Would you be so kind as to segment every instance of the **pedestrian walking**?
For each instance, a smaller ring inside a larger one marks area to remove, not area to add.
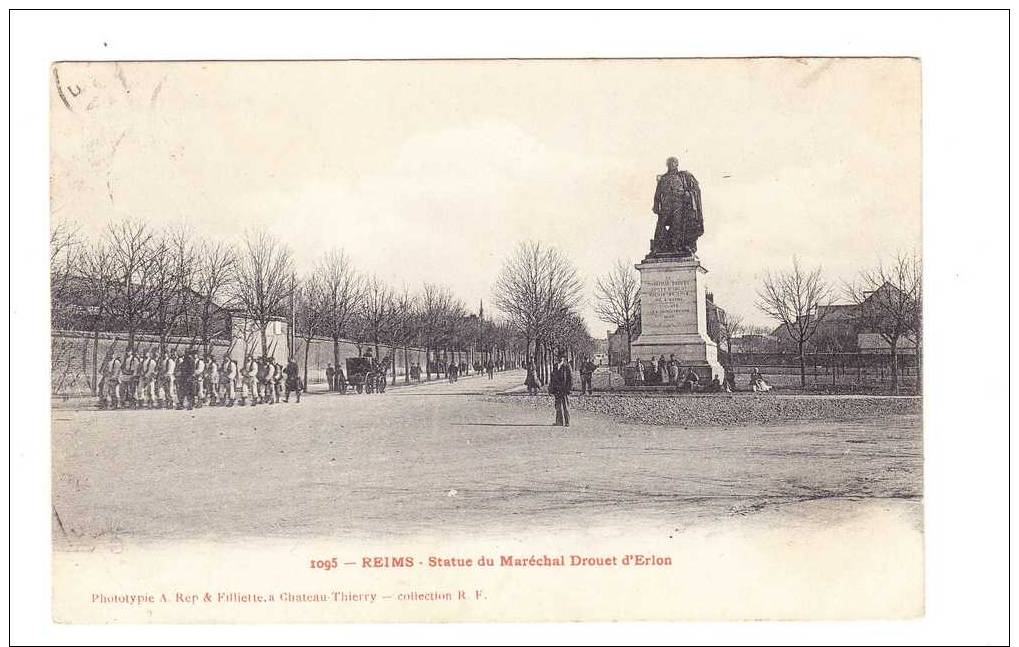
[[[298,364],[294,358],[291,358],[286,369],[286,388],[284,401],[289,402],[290,393],[293,392],[296,394],[296,402],[300,403],[301,399],[301,395],[304,389],[304,383],[300,373]]]
[[[213,355],[210,353],[206,355],[205,370],[205,392],[206,402],[212,406],[217,406],[221,404],[221,391],[220,368]]]
[[[132,347],[128,352],[122,365],[120,382],[121,386],[121,398],[124,405],[128,407],[133,407],[137,406],[138,398],[138,393],[140,362]]]
[[[241,370],[242,387],[241,392],[241,406],[247,405],[248,398],[251,406],[256,406],[257,402],[257,381],[258,365],[253,356],[248,354]]]
[[[327,367],[325,372],[327,384],[327,390],[332,391],[337,391],[335,381],[336,371],[331,363]]]
[[[177,364],[175,356],[172,351],[164,351],[162,360],[160,364],[159,376],[161,392],[161,405],[166,408],[171,409],[175,407],[176,393],[176,378]]]
[[[157,396],[156,392],[157,388],[158,366],[155,349],[151,349],[144,357],[141,363],[141,373],[140,384],[141,398],[143,405],[149,408],[155,408],[157,405]]]
[[[121,362],[119,356],[112,356],[105,362],[102,372],[102,385],[100,389],[101,398],[100,403],[100,408],[108,408],[117,409],[120,405],[120,384]]]
[[[553,395],[556,414],[555,425],[569,427],[570,421],[568,406],[568,398],[572,389],[572,374],[565,353],[560,353],[558,364],[551,374],[549,384],[549,393]]]
[[[591,358],[585,356],[582,360],[580,365],[581,383],[581,395],[593,394],[593,374],[595,370],[595,366]]]
[[[230,407],[234,406],[236,398],[236,389],[239,373],[237,362],[232,359],[229,354],[224,354],[221,372],[222,392],[223,399],[226,406]]]

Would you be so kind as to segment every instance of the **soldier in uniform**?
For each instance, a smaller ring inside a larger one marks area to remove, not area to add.
[[[206,357],[205,380],[205,386],[207,402],[213,406],[221,404],[220,399],[220,370],[214,356],[210,352]]]
[[[188,396],[187,385],[187,379],[184,368],[185,360],[185,353],[181,350],[177,348],[174,371],[174,381],[177,409],[183,409]]]
[[[328,390],[332,391],[336,390],[335,386],[335,375],[336,371],[331,363],[329,363],[325,372],[327,382]]]
[[[193,409],[193,397],[194,393],[193,386],[195,361],[192,353],[189,351],[183,354],[179,354],[180,358],[178,365],[179,372],[177,381],[178,391],[178,409]]]
[[[273,362],[272,386],[273,392],[273,401],[278,403],[282,398],[285,387],[286,376],[284,367],[279,362],[274,359]]]
[[[205,397],[205,364],[204,360],[197,349],[191,349],[190,354],[193,359],[194,365],[191,384],[192,392],[192,402],[194,407],[199,408],[203,405]]]
[[[140,363],[132,347],[128,352],[122,365],[120,383],[120,395],[123,402],[124,406],[132,407],[136,406],[137,400],[138,374],[140,367]]]
[[[252,355],[248,355],[241,370],[242,385],[241,398],[241,402],[242,406],[246,404],[249,397],[251,401],[251,406],[256,406],[257,402],[256,391],[256,383],[258,367]]]
[[[155,408],[157,404],[157,398],[156,394],[157,386],[158,364],[156,357],[156,349],[151,349],[144,357],[141,363],[141,399],[144,405],[150,408]]]
[[[102,385],[100,405],[103,408],[109,407],[115,409],[119,407],[121,361],[118,356],[109,357],[103,367],[102,376]]]
[[[236,363],[227,352],[223,357],[221,372],[221,381],[222,389],[221,393],[224,404],[228,407],[234,406],[236,397],[236,384],[238,377],[238,367]]]
[[[297,361],[291,357],[286,368],[286,387],[284,401],[289,402],[290,392],[296,392],[296,402],[300,404],[301,395],[304,387],[302,378],[299,373],[299,367]]]
[[[268,357],[262,356],[256,363],[256,378],[257,398],[260,403],[272,403],[269,394],[270,361]]]
[[[171,352],[164,349],[159,360],[158,373],[158,389],[157,394],[160,399],[160,407],[173,408],[175,386],[174,381],[175,361]]]

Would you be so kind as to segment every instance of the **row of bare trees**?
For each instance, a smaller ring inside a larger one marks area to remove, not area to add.
[[[538,380],[546,382],[557,352],[565,352],[573,358],[593,353],[593,341],[585,323],[578,311],[582,303],[583,284],[574,265],[559,249],[529,240],[518,245],[504,262],[494,286],[495,306],[507,316],[508,322],[522,339],[526,356],[535,362]]]
[[[87,240],[65,223],[56,223],[51,232],[51,279],[54,328],[88,331],[91,336],[93,384],[98,360],[100,334],[112,332],[125,336],[126,348],[134,348],[139,333],[157,335],[164,350],[172,337],[187,337],[208,352],[214,338],[231,339],[237,332],[226,310],[241,312],[254,325],[240,334],[258,339],[262,355],[272,353],[267,331],[272,322],[283,319],[290,323],[289,354],[294,352],[297,338],[304,341],[305,378],[312,339],[332,339],[334,363],[340,366],[341,344],[349,340],[373,348],[380,359],[380,345],[390,346],[395,367],[395,349],[402,348],[406,367],[410,348],[424,347],[429,358],[442,351],[444,362],[451,352],[475,351],[482,361],[520,349],[521,339],[509,325],[469,313],[463,302],[446,286],[426,282],[417,292],[405,286],[395,290],[379,277],[360,273],[343,250],[328,251],[308,272],[298,276],[290,248],[265,231],[247,232],[237,245],[201,239],[185,226],[158,230],[135,220],[112,221],[98,238]],[[427,362],[426,373],[430,379],[434,362]]]
[[[806,354],[811,347],[823,346],[830,352],[843,352],[850,346],[855,331],[867,331],[878,335],[887,344],[890,357],[892,388],[898,389],[898,361],[903,340],[908,339],[915,344],[918,362],[922,356],[922,266],[920,256],[914,253],[899,253],[891,261],[881,261],[859,273],[855,280],[837,285],[825,279],[821,267],[805,268],[796,257],[789,269],[766,272],[758,292],[757,308],[778,324],[781,335],[794,345],[800,366],[801,386],[806,384]],[[636,271],[620,260],[607,274],[597,280],[595,287],[595,309],[600,318],[626,332],[628,345],[639,324],[639,284]],[[719,318],[716,342],[724,343],[732,357],[733,341],[746,335],[768,335],[769,329],[749,324],[742,315],[730,312]],[[838,326],[826,325],[826,321],[837,311],[833,306],[840,295],[853,308],[851,319]]]
[[[186,336],[207,348],[213,338],[224,334],[219,328],[224,322],[216,319],[214,306],[239,274],[238,257],[234,250],[222,243],[200,240],[186,226],[157,230],[137,221],[124,220],[110,223],[102,234],[93,240],[85,240],[74,227],[65,222],[59,222],[51,229],[51,319],[55,328],[67,328],[89,333],[91,338],[91,362],[87,345],[84,351],[83,364],[92,368],[88,381],[95,388],[99,361],[100,334],[111,331],[124,334],[128,348],[134,347],[137,335],[143,333],[157,335],[163,348],[171,335]]]

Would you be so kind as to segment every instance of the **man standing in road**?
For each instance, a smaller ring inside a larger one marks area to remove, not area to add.
[[[550,376],[549,391],[554,397],[556,416],[555,425],[569,427],[568,397],[572,389],[572,374],[564,352],[560,352],[558,363]]]
[[[581,380],[581,395],[592,394],[593,390],[592,386],[593,382],[593,373],[595,370],[595,366],[591,358],[585,357],[582,361],[580,366]]]

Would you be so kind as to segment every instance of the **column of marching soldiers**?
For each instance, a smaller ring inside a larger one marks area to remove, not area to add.
[[[219,364],[211,353],[203,356],[197,349],[160,351],[153,349],[139,355],[132,349],[122,361],[119,355],[107,360],[101,370],[99,408],[166,408],[189,409],[205,406],[239,406],[288,402],[292,393],[296,394],[296,402],[300,402],[304,386],[297,362],[291,359],[285,367],[273,358],[248,355],[240,365],[226,353]]]

